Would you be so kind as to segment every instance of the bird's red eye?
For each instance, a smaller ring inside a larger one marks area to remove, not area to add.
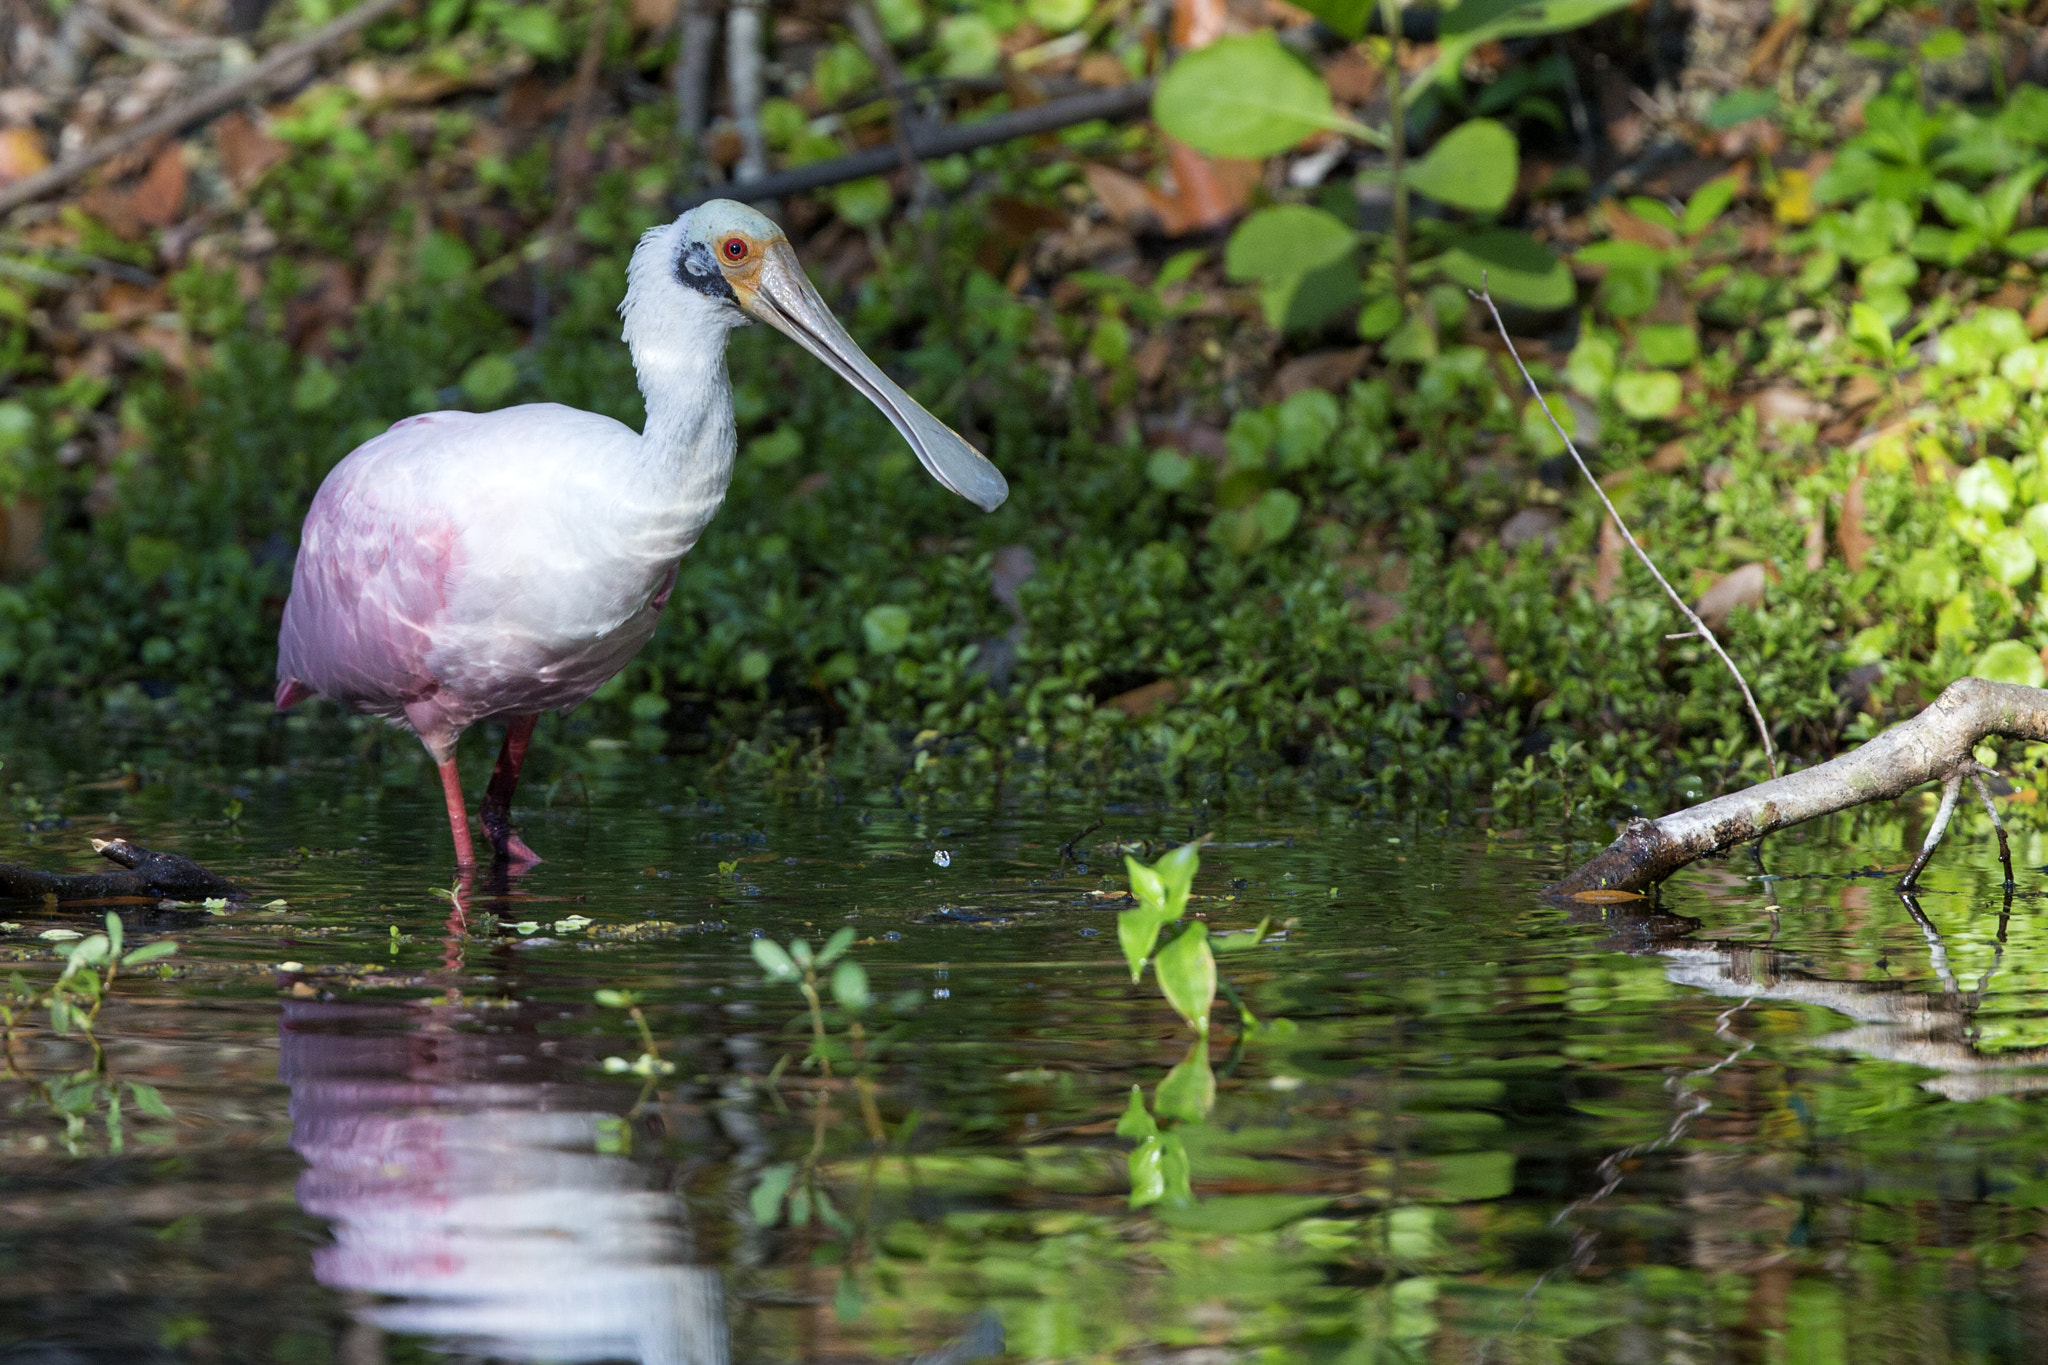
[[[741,239],[737,238],[726,239],[723,249],[728,260],[735,262],[744,260],[748,252],[747,244]]]

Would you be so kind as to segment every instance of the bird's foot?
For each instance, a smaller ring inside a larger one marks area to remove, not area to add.
[[[485,830],[499,860],[521,867],[542,862],[542,858],[532,850],[512,827],[508,817],[494,812],[486,812],[483,819]]]

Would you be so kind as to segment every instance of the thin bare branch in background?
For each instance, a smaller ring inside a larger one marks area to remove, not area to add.
[[[1579,471],[1599,498],[1624,540],[1692,627],[1677,639],[1693,635],[1706,642],[1737,682],[1754,721],[1773,780],[1780,774],[1768,726],[1745,678],[1706,623],[1664,577],[1637,541],[1556,416],[1523,362],[1483,281],[1481,290],[1470,295],[1486,306],[1502,339],[1530,391],[1569,452]]]
[[[361,30],[409,5],[413,0],[366,0],[360,5],[304,39],[280,45],[235,76],[95,144],[50,168],[0,187],[0,215],[63,188],[90,171],[129,152],[215,116],[258,93]]]
[[[913,211],[921,210],[931,201],[933,186],[918,157],[913,140],[913,133],[918,120],[909,89],[870,0],[850,0],[847,17],[860,45],[881,76],[891,104],[891,139],[909,183]]]
[[[762,102],[763,26],[761,0],[734,0],[727,13],[727,81],[731,102],[731,111],[741,142],[741,154],[733,174],[736,184],[760,180],[767,174],[767,151],[759,114]]]
[[[704,180],[707,164],[702,143],[710,115],[711,70],[719,20],[710,0],[685,0],[678,10],[679,48],[673,81],[677,110],[677,131],[689,146],[686,186],[693,189]]]

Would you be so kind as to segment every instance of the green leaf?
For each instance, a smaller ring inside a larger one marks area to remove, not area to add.
[[[1405,168],[1402,177],[1412,190],[1451,206],[1486,214],[1497,213],[1514,193],[1519,164],[1517,143],[1512,132],[1495,120],[1480,118],[1462,123],[1440,138],[1425,156]]]
[[[1131,1190],[1128,1204],[1133,1209],[1159,1203],[1165,1198],[1166,1184],[1163,1166],[1164,1145],[1162,1137],[1156,1132],[1144,1138],[1129,1155],[1128,1167]]]
[[[1210,1196],[1199,1203],[1162,1208],[1159,1217],[1170,1226],[1184,1230],[1219,1234],[1238,1235],[1270,1231],[1324,1208],[1332,1201],[1329,1196],[1268,1195]]]
[[[2012,464],[2002,457],[1986,456],[1960,472],[1951,485],[1952,494],[1959,505],[1969,512],[1996,514],[2001,517],[2014,507],[2017,495],[2017,478]]]
[[[757,1226],[765,1229],[773,1226],[777,1220],[783,1201],[794,1179],[796,1167],[785,1162],[766,1166],[749,1197],[749,1209]]]
[[[1139,862],[1133,857],[1126,855],[1125,859],[1131,894],[1139,902],[1140,906],[1157,913],[1163,912],[1166,905],[1166,886],[1159,873],[1153,868]]]
[[[1170,1070],[1157,1086],[1154,1097],[1154,1107],[1159,1115],[1189,1122],[1201,1122],[1215,1105],[1216,1081],[1208,1059],[1208,1045],[1206,1036],[1196,1042],[1185,1059]]]
[[[872,176],[844,183],[831,189],[829,193],[834,212],[848,224],[857,227],[868,227],[879,223],[887,217],[894,205],[893,191],[884,177]]]
[[[1847,331],[1850,338],[1882,360],[1889,361],[1893,355],[1893,339],[1891,329],[1880,314],[1866,302],[1852,303]]]
[[[1262,918],[1251,931],[1232,933],[1218,937],[1212,937],[1211,943],[1212,953],[1245,951],[1257,947],[1263,939],[1271,923],[1271,916]]]
[[[566,44],[560,20],[543,4],[523,4],[510,7],[498,14],[496,23],[499,33],[507,40],[539,57],[548,58],[563,56]]]
[[[1156,861],[1154,867],[1166,888],[1166,905],[1176,919],[1184,913],[1194,878],[1200,867],[1200,842],[1190,841],[1171,850]]]
[[[153,1117],[171,1119],[175,1117],[174,1113],[164,1100],[156,1087],[140,1082],[128,1081],[126,1085],[138,1110]]]
[[[751,941],[751,952],[756,961],[767,973],[771,981],[795,980],[801,973],[789,953],[771,940],[764,937]]]
[[[1759,117],[1775,114],[1778,104],[1776,93],[1768,89],[1750,88],[1738,88],[1722,95],[1710,106],[1705,116],[1705,122],[1709,128],[1719,131],[1731,128]]]
[[[1356,42],[1363,34],[1372,7],[1371,0],[1302,0],[1298,7],[1304,9],[1321,21],[1332,31],[1349,42]]]
[[[831,982],[834,999],[849,1012],[858,1013],[866,1009],[872,1002],[866,972],[858,962],[849,959],[839,963]]]
[[[1302,505],[1299,497],[1288,490],[1275,488],[1267,490],[1248,512],[1260,533],[1261,548],[1279,543],[1291,532],[1299,517]]]
[[[1328,90],[1319,76],[1286,50],[1269,30],[1249,35],[1225,37],[1179,58],[1161,79],[1153,97],[1153,117],[1163,130],[1200,151],[1222,157],[1262,159],[1288,149],[1319,130],[1351,127],[1335,116]]]
[[[613,989],[601,989],[594,992],[595,1003],[607,1008],[620,1009],[628,1008],[636,1003],[635,996],[631,993]]]
[[[1398,296],[1388,293],[1375,295],[1369,298],[1360,312],[1357,326],[1360,339],[1371,342],[1382,340],[1399,325],[1403,313]]]
[[[1980,655],[1971,670],[1972,675],[1994,681],[2039,688],[2048,680],[2048,674],[2037,651],[2019,640],[2005,640],[1993,644]]]
[[[817,954],[816,962],[820,967],[828,965],[838,959],[852,944],[856,936],[856,932],[853,926],[847,925],[836,931]]]
[[[799,968],[811,968],[814,964],[814,956],[806,939],[796,937],[787,946],[787,953]]]
[[[2005,528],[1990,535],[1978,551],[1995,578],[2009,586],[2018,587],[2032,577],[2038,564],[2037,556],[2028,538],[2020,528]]]
[[[2048,253],[2048,227],[2027,229],[2007,235],[2001,247],[2008,254],[2017,258],[2041,256]]]
[[[109,945],[108,953],[110,958],[118,959],[122,953],[124,925],[118,915],[109,910],[105,915],[106,933]]]
[[[1569,268],[1526,232],[1502,228],[1462,236],[1439,260],[1447,277],[1470,290],[1489,292],[1496,301],[1529,309],[1552,310],[1571,306],[1576,296],[1576,287]]]
[[[899,652],[907,643],[911,627],[911,617],[907,608],[892,604],[882,604],[869,609],[862,617],[862,631],[868,650],[874,654],[887,655]]]
[[[1564,377],[1569,386],[1587,398],[1597,400],[1606,394],[1618,367],[1618,349],[1611,339],[1592,332],[1584,332],[1567,359]]]
[[[159,940],[136,948],[121,959],[123,967],[137,966],[171,956],[178,951],[179,944],[168,940]]]
[[[106,959],[109,951],[108,935],[96,932],[73,946],[67,954],[73,967],[94,965]]]
[[[1638,420],[1651,420],[1666,417],[1676,410],[1682,398],[1682,385],[1678,376],[1666,371],[1644,371],[1622,374],[1613,381],[1612,390],[1616,402],[1627,415]]]
[[[1216,989],[1216,971],[1214,959],[1207,940],[1207,925],[1195,922],[1160,950],[1154,964],[1155,975],[1167,1000],[1198,1032],[1206,1034]]]
[[[519,379],[517,367],[511,356],[502,354],[487,354],[476,359],[466,368],[460,380],[460,385],[466,395],[479,405],[490,406],[497,403],[513,390]]]
[[[1637,352],[1645,363],[1660,368],[1681,368],[1697,358],[1699,351],[1697,330],[1688,323],[1647,324],[1638,329],[1635,340]]]
[[[1117,921],[1118,940],[1130,968],[1133,984],[1140,979],[1145,961],[1150,954],[1164,922],[1157,911],[1141,907],[1120,912]]]
[[[1267,281],[1299,276],[1344,258],[1356,246],[1357,234],[1337,217],[1323,210],[1299,205],[1286,205],[1258,211],[1245,219],[1232,234],[1225,251],[1225,270],[1230,279]]]
[[[1158,1125],[1145,1106],[1140,1085],[1132,1084],[1126,1109],[1116,1125],[1115,1132],[1118,1137],[1126,1139],[1141,1139],[1156,1136],[1159,1131]]]
[[[1707,182],[1696,190],[1687,203],[1680,224],[1680,231],[1688,237],[1702,231],[1720,217],[1732,203],[1737,187],[1736,177],[1724,174]]]

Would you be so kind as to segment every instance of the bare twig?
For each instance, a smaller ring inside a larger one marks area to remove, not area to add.
[[[909,89],[870,0],[851,0],[846,16],[862,48],[881,76],[891,104],[891,140],[910,185],[912,206],[921,208],[931,199],[932,185],[918,157],[911,135],[918,120],[909,96]]]
[[[1997,838],[2005,886],[2009,895],[2016,882],[2011,858],[2010,841],[2005,827],[1998,813],[1990,791],[1984,778],[1994,771],[1973,763],[1970,780],[1987,814]]]
[[[177,134],[228,109],[289,74],[299,64],[317,56],[370,25],[409,5],[413,0],[368,0],[302,40],[281,45],[241,73],[126,129],[45,170],[0,188],[0,215],[63,188],[91,170],[162,137]]]
[[[759,117],[762,97],[762,0],[733,0],[727,15],[727,82],[732,104],[732,114],[740,136],[742,152],[734,173],[735,183],[743,184],[763,179],[767,171],[766,144]]]
[[[1628,545],[1691,626],[1691,633],[1706,642],[1737,682],[1754,721],[1773,780],[1780,774],[1768,726],[1743,674],[1718,641],[1711,629],[1665,578],[1634,537],[1599,481],[1595,478],[1571,438],[1559,422],[1538,385],[1524,365],[1485,284],[1483,273],[1481,290],[1470,295],[1485,304],[1510,355],[1543,412],[1559,436],[1585,480],[1592,488]]]
[[[1065,97],[975,121],[939,127],[915,126],[910,136],[918,158],[929,160],[1092,121],[1126,118],[1144,112],[1152,95],[1149,81]],[[899,163],[898,151],[892,144],[864,149],[852,154],[767,175],[747,186],[748,198],[767,199],[806,192],[885,172]],[[678,211],[721,196],[718,191],[703,191],[679,200]]]
[[[1903,891],[1916,885],[1919,876],[1940,844],[1955,810],[1965,775],[1959,771],[1952,771],[1944,778],[1942,795],[1934,818],[1924,839],[1922,847],[1901,879],[1899,887]]]
[[[679,52],[673,82],[677,108],[677,131],[688,143],[692,163],[689,169],[691,185],[701,181],[704,162],[702,138],[709,121],[710,73],[719,22],[710,0],[686,0],[679,12]]]
[[[1694,860],[1803,821],[1870,802],[1889,800],[1932,780],[1944,783],[1944,805],[1924,855],[1944,830],[1955,799],[1947,790],[1950,780],[1982,772],[1971,755],[1976,745],[1992,735],[2048,743],[2048,690],[1967,677],[1953,683],[1922,713],[1891,727],[1853,751],[1823,763],[1656,819],[1631,821],[1612,844],[1552,888],[1557,895],[1600,890],[1642,891]],[[1908,875],[1915,878],[1926,862],[1923,855]]]

